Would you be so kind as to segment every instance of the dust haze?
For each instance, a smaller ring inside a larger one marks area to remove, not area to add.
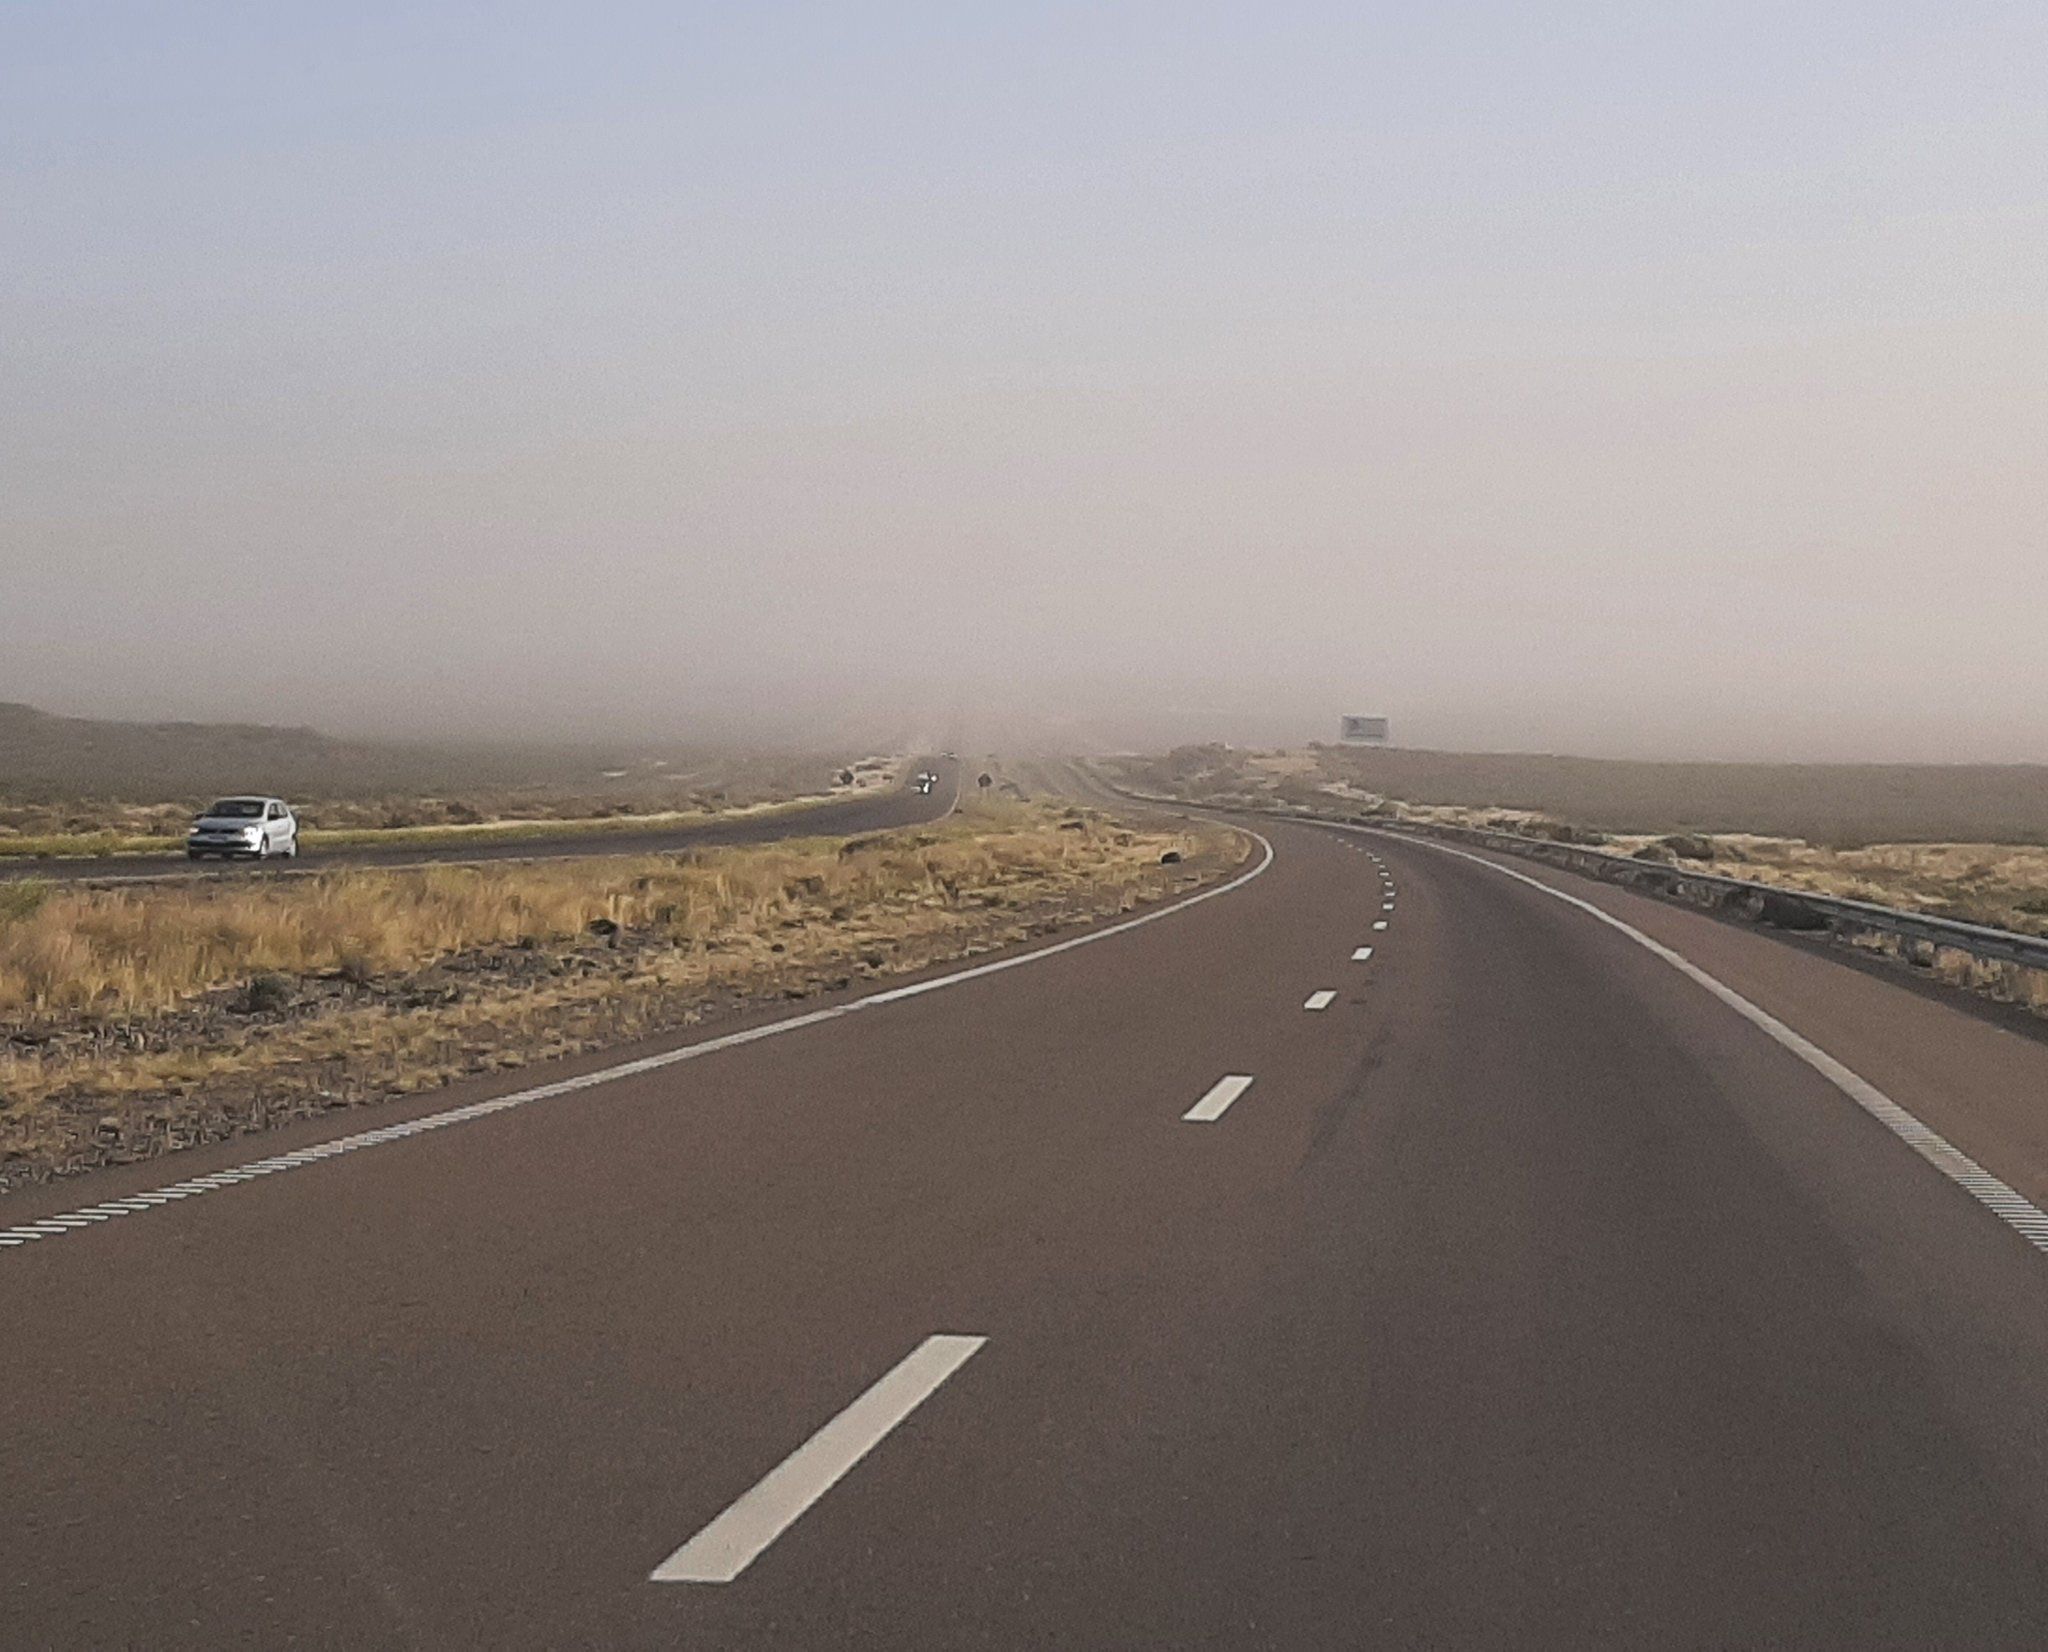
[[[1341,711],[1387,712],[1403,744],[1667,757],[2048,760],[2048,232],[2038,182],[2048,131],[2048,10],[1964,5],[1587,8],[1560,17],[1505,6],[1053,9],[603,7],[563,13],[281,7],[239,19],[26,4],[0,20],[0,223],[0,696],[64,714],[306,723],[345,735],[950,740],[1079,748],[1332,738]]]

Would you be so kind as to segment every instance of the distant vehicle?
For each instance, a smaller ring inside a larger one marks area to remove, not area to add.
[[[196,860],[208,855],[263,860],[273,856],[296,857],[298,850],[298,823],[288,806],[281,799],[256,796],[224,798],[213,803],[195,820],[187,839],[187,856]]]
[[[927,772],[921,772],[916,778],[916,787],[920,794],[930,794],[933,790],[937,778],[934,774]]]

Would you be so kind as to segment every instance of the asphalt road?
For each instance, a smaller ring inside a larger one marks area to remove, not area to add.
[[[687,848],[765,843],[796,837],[854,835],[923,824],[943,817],[953,808],[961,778],[957,761],[928,756],[912,762],[902,782],[887,791],[824,801],[798,810],[739,815],[702,824],[578,832],[501,841],[453,842],[443,845],[307,850],[293,860],[264,863],[189,862],[181,855],[135,855],[64,859],[0,859],[0,877],[99,882],[198,876],[259,877],[338,866],[398,867],[423,864],[661,852]],[[940,777],[931,794],[917,792],[909,777],[922,770]]]
[[[1423,844],[1274,825],[1272,865],[1228,892],[1082,945],[573,1090],[69,1226],[0,1250],[0,1643],[11,1646],[1394,1647],[2039,1646],[2048,1636],[2048,1258],[1799,1055],[1639,942],[1519,878]],[[1546,871],[1810,1039],[2032,1200],[2048,1197],[2048,1046],[1765,937]],[[23,1224],[341,1138],[331,1122],[8,1200],[2,1220]],[[529,1073],[379,1112],[373,1122],[425,1119],[536,1083]]]

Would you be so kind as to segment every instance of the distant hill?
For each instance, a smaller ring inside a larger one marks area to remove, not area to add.
[[[395,745],[384,746],[338,740],[310,728],[183,722],[122,722],[55,716],[23,704],[0,703],[0,796],[23,801],[88,798],[154,801],[241,790],[321,794],[413,790],[469,777],[449,773],[451,753]],[[474,757],[459,766],[474,770]],[[485,764],[492,769],[525,765]]]
[[[1877,842],[1974,841],[2048,843],[2048,766],[1663,762],[1526,754],[1478,754],[1325,746],[1317,753],[1333,778],[1404,800],[1483,806],[1524,807],[1616,831],[1746,832],[1797,837],[1842,848]]]
[[[142,723],[55,716],[22,704],[0,702],[0,800],[21,803],[91,800],[198,803],[213,796],[249,790],[306,800],[449,795],[459,791],[537,788],[582,790],[628,783],[619,771],[631,770],[641,781],[658,772],[680,781],[684,769],[705,761],[704,750],[679,746],[439,745],[341,740],[309,728],[177,721]],[[793,786],[829,773],[822,759],[786,757],[757,763],[758,777]]]
[[[1265,793],[1311,803],[1328,797],[1318,788],[1339,781],[1358,791],[1413,803],[1536,810],[1566,822],[1617,832],[1713,832],[1795,837],[1836,847],[1915,842],[2048,843],[2048,766],[1666,762],[1510,753],[1466,753],[1407,748],[1313,745],[1306,751],[1261,753],[1212,744],[1177,748],[1163,757],[1118,759],[1123,771],[1142,785],[1200,799]]]

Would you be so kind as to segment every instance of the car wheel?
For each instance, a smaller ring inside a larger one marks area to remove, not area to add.
[[[295,860],[299,853],[299,846],[295,835],[287,844],[284,851],[286,858]]]

